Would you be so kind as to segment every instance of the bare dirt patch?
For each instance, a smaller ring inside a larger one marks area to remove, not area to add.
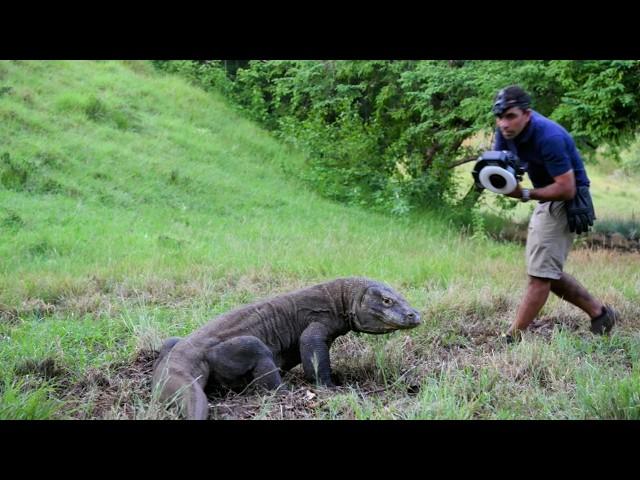
[[[618,232],[598,232],[593,231],[576,237],[574,248],[579,249],[583,248],[611,250],[617,251],[622,253],[631,252],[640,252],[640,240],[636,234],[626,236]],[[492,235],[497,240],[508,241],[518,243],[522,245],[526,244],[528,224],[515,224],[504,227],[498,232]]]
[[[52,315],[56,312],[56,306],[46,302],[41,299],[27,299],[21,303],[21,305],[17,307],[11,307],[0,303],[0,320],[9,324],[12,325],[20,323],[20,317],[35,316],[38,318],[43,318]]]
[[[63,384],[59,388],[64,390],[64,398],[72,407],[72,417],[82,419],[108,418],[111,412],[118,411],[122,418],[135,418],[135,401],[149,402],[151,398],[151,379],[153,364],[158,353],[150,350],[138,351],[132,362],[113,365],[107,370],[91,368],[76,382]]]
[[[338,351],[334,356],[334,381],[339,385],[334,390],[315,386],[304,379],[300,365],[283,374],[283,385],[273,393],[249,387],[240,391],[233,391],[219,387],[208,391],[211,419],[318,419],[318,410],[335,395],[355,390],[362,396],[383,395],[390,387],[378,380],[374,365],[363,366],[368,355],[351,362],[340,354],[353,349],[353,345],[343,345],[342,352]],[[72,384],[63,381],[57,389],[65,392],[63,397],[69,406],[74,419],[101,419],[108,418],[133,419],[142,417],[140,407],[151,402],[151,380],[154,361],[157,357],[157,352],[144,350],[138,352],[131,362],[114,365],[106,371],[93,368],[86,371],[82,378]],[[159,411],[153,418],[173,418]],[[410,394],[416,393],[420,386],[414,385]],[[356,339],[356,344],[362,340]]]
[[[59,362],[54,358],[48,357],[42,360],[30,359],[26,359],[19,363],[15,368],[15,374],[26,377],[33,377],[44,380],[49,380],[67,375],[67,370],[59,364]]]

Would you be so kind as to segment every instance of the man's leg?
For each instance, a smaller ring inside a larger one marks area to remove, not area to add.
[[[591,317],[592,319],[602,314],[604,305],[597,299],[592,296],[575,278],[568,274],[563,272],[561,278],[556,280],[551,280],[551,291],[556,295],[581,309]]]
[[[519,334],[530,325],[546,302],[550,291],[581,309],[591,317],[591,331],[598,334],[609,333],[616,321],[617,313],[594,297],[572,276],[563,272],[560,279],[548,279],[539,277],[529,276],[529,282],[515,319],[507,333],[512,338],[518,338]]]
[[[517,336],[520,332],[528,327],[533,321],[546,302],[548,298],[551,288],[551,279],[529,276],[529,281],[522,301],[519,307],[514,321],[508,331],[508,335]]]
[[[569,302],[581,309],[591,317],[591,331],[596,334],[602,334],[609,333],[617,321],[618,314],[612,307],[604,305],[602,302],[595,298],[573,277],[565,273],[563,273],[560,279],[551,281],[551,289],[556,295]]]
[[[529,224],[526,249],[527,269],[529,280],[525,294],[514,321],[509,329],[507,340],[510,341],[532,323],[546,301],[550,291],[585,311],[591,318],[591,331],[595,333],[608,333],[616,321],[616,312],[593,297],[589,293],[577,280],[562,271],[575,235],[569,231],[563,202],[548,202],[537,205]]]

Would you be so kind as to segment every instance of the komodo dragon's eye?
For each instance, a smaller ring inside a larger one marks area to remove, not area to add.
[[[392,306],[394,302],[393,301],[391,298],[386,297],[382,297],[382,301],[383,305],[388,306]]]

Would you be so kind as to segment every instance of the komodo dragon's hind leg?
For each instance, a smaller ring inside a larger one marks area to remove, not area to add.
[[[276,388],[282,383],[279,369],[275,364],[271,350],[260,340],[253,336],[238,336],[220,343],[213,347],[207,356],[211,374],[217,382],[228,385],[234,385],[248,376],[252,385],[266,388],[272,390]]]

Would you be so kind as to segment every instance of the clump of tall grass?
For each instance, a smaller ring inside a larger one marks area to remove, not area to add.
[[[601,369],[592,367],[581,371],[576,380],[577,385],[576,392],[577,397],[583,409],[585,418],[607,419],[640,420],[640,370],[637,366],[627,375],[607,368]]]
[[[593,231],[601,233],[618,233],[631,240],[640,240],[640,217],[637,216],[635,212],[632,212],[630,218],[624,217],[614,217],[610,216],[605,218],[599,219],[594,223]]]
[[[63,406],[61,401],[55,398],[53,389],[50,385],[46,384],[33,385],[29,380],[22,378],[5,378],[4,381],[0,386],[0,419],[5,420],[34,420],[51,419],[61,410]]]

